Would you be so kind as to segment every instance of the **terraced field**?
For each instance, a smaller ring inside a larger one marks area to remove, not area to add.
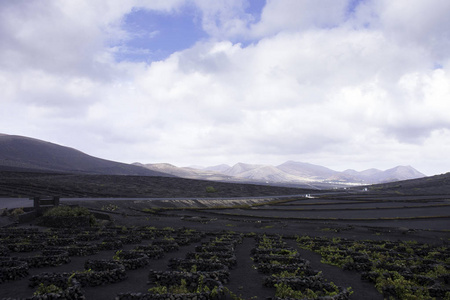
[[[99,218],[93,226],[68,224],[50,228],[42,226],[42,219],[15,225],[13,216],[0,217],[7,226],[0,229],[0,297],[4,299],[43,299],[53,292],[63,297],[58,299],[168,299],[289,299],[443,299],[450,297],[450,242],[448,201],[446,197],[418,197],[391,195],[381,198],[375,195],[335,194],[328,193],[314,198],[296,197],[261,201],[235,200],[225,205],[226,201],[166,201],[123,200],[111,201],[68,201],[64,204],[81,205]]]
[[[401,227],[410,229],[435,230],[445,230],[449,228],[450,218],[450,198],[445,196],[422,197],[386,195],[385,197],[375,199],[368,195],[367,199],[361,196],[336,194],[327,194],[325,195],[317,195],[314,199],[303,197],[294,197],[290,199],[279,199],[271,202],[254,205],[243,205],[231,207],[192,209],[179,210],[172,208],[161,208],[155,212],[159,214],[178,214],[192,217],[209,216],[271,221],[288,222],[315,221],[332,222],[337,224],[362,225],[385,227]],[[143,209],[137,207],[134,209]]]

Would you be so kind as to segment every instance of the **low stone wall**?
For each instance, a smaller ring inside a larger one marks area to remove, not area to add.
[[[43,273],[30,277],[30,286],[33,287],[37,286],[41,283],[47,285],[54,284],[58,286],[72,278],[76,279],[82,286],[97,286],[112,283],[123,281],[127,278],[125,271],[125,267],[121,264],[115,261],[99,260],[88,260],[85,264],[85,271],[70,273]]]
[[[67,250],[70,256],[86,256],[93,255],[99,252],[97,245],[90,244],[88,243],[76,243],[78,244],[71,245],[67,247],[62,248],[66,250]]]
[[[155,240],[150,244],[155,245],[161,247],[164,251],[169,252],[171,252],[179,250],[179,245],[176,241],[166,240]]]
[[[37,256],[27,257],[22,257],[17,259],[24,261],[28,264],[30,268],[37,268],[53,266],[57,266],[69,263],[71,261],[68,252],[63,250],[44,250],[42,254]]]
[[[59,228],[75,228],[90,227],[90,219],[88,216],[70,217],[63,217],[57,216],[59,217],[51,216],[42,216],[41,219],[40,224],[43,226]]]
[[[84,232],[79,234],[78,233],[75,237],[75,240],[78,242],[82,242],[95,241],[100,239],[100,235],[97,233],[88,232]]]
[[[65,237],[61,236],[57,236],[57,238],[51,237],[47,238],[45,242],[47,246],[66,246],[75,244],[76,242],[74,237],[69,237],[71,236]]]
[[[97,248],[100,250],[116,250],[121,249],[123,248],[123,244],[122,241],[114,239],[115,238],[106,238],[108,239],[104,239],[101,243],[97,244]]]
[[[234,250],[234,246],[231,245],[227,246],[206,245],[205,245],[199,245],[201,246],[196,246],[195,249],[196,252],[233,252]]]
[[[8,244],[8,249],[12,252],[32,252],[44,249],[45,245],[42,243],[21,242],[20,242],[18,243]]]
[[[3,245],[0,245],[0,257],[8,256],[10,254],[10,250],[8,249],[9,248]]]
[[[72,280],[67,281],[59,286],[55,284],[54,285],[62,289],[60,292],[52,293],[46,293],[38,295],[35,295],[29,298],[23,299],[24,300],[78,300],[76,299],[84,300],[85,298],[81,286],[75,279],[70,279]]]
[[[132,270],[136,269],[141,268],[149,264],[149,260],[148,256],[141,252],[133,251],[122,251],[116,254],[116,255],[118,259],[117,261],[122,264],[125,268],[127,270]]]
[[[263,285],[269,287],[274,287],[275,285],[280,283],[284,283],[296,290],[303,290],[310,289],[314,291],[318,290],[322,290],[328,284],[324,282],[324,277],[320,274],[309,276],[303,276],[288,278],[280,278],[273,276],[265,276]]]
[[[142,237],[138,235],[134,235],[134,234],[132,235],[118,236],[116,239],[120,241],[124,244],[138,244],[142,242]]]
[[[212,252],[190,252],[186,254],[186,259],[211,259],[216,262],[219,262],[226,265],[226,266],[230,268],[236,266],[237,262],[236,256],[232,253]]]
[[[2,283],[8,281],[15,280],[28,276],[28,270],[29,268],[27,263],[23,261],[13,260],[4,260],[0,261],[0,283]]]
[[[185,259],[173,258],[169,260],[168,267],[174,270],[181,269],[190,270],[194,265],[198,272],[199,271],[211,272],[214,271],[229,271],[228,267],[221,263],[216,262],[215,260],[191,259]]]
[[[140,245],[136,247],[135,246],[134,251],[144,253],[148,258],[153,259],[158,259],[164,257],[164,251],[161,247],[154,245]]]
[[[223,286],[220,282],[211,280],[205,280],[205,284],[210,291],[197,292],[182,294],[167,293],[163,294],[145,293],[121,293],[114,299],[119,300],[168,300],[166,299],[175,300],[220,300],[225,299],[224,290]],[[197,289],[198,286],[193,285],[193,289]]]
[[[197,284],[201,275],[206,280],[211,280],[218,281],[226,284],[229,280],[229,271],[217,271],[205,272],[199,271],[194,273],[181,271],[160,271],[150,270],[148,277],[150,283],[156,283],[161,285],[168,286],[180,284],[182,279],[186,280],[187,285],[193,285]]]
[[[293,256],[283,255],[256,255],[253,257],[255,263],[268,263],[275,260],[276,261],[283,264],[293,264],[291,263],[303,264],[307,263],[307,260],[302,258],[298,255]]]

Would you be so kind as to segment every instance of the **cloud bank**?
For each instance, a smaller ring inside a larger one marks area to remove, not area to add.
[[[400,0],[396,1],[292,0],[268,1],[258,11],[254,1],[215,1],[193,0],[155,1],[99,1],[88,0],[66,1],[48,0],[43,1],[3,1],[0,6],[0,132],[30,136],[76,148],[91,155],[124,162],[168,162],[181,166],[244,162],[276,164],[291,160],[315,163],[339,170],[350,168],[361,170],[372,167],[384,169],[400,164],[411,165],[429,175],[450,171],[450,65],[450,1]],[[153,36],[169,31],[170,24],[160,23],[158,29],[141,23],[141,32],[135,32],[125,23],[137,13],[189,19],[205,34],[186,48],[172,52],[159,60],[151,60],[151,53],[166,47],[162,42],[156,43]],[[145,43],[138,47],[130,42],[139,34]],[[138,52],[146,59],[137,60],[129,54]]]

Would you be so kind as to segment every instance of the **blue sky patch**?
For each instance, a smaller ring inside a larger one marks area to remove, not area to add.
[[[262,0],[249,0],[248,3],[248,7],[246,10],[247,13],[251,14],[254,18],[253,24],[259,22],[261,18],[261,14],[263,9],[266,4],[266,1]]]
[[[126,16],[124,22],[123,29],[133,34],[131,38],[121,45],[121,50],[116,53],[116,59],[119,61],[144,61],[148,62],[162,60],[166,58],[173,53],[190,47],[203,38],[207,38],[207,34],[202,30],[200,16],[194,8],[185,7],[182,13],[173,12],[171,13],[165,13],[141,9],[133,11]]]
[[[350,0],[347,6],[347,8],[346,12],[347,16],[353,15],[354,14],[357,7],[362,3],[366,1],[367,0]]]

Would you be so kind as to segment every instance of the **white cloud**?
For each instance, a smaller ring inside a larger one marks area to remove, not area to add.
[[[450,49],[450,32],[446,29],[450,27],[450,21],[448,17],[450,10],[450,2],[441,0],[425,1],[418,0],[408,1],[410,0],[391,1],[385,0],[381,2],[381,6],[380,17],[381,27],[387,36],[392,37],[400,43],[410,46],[423,48],[431,53],[435,59],[441,59],[448,56],[448,52]]]
[[[193,1],[201,11],[202,25],[203,28],[210,36],[220,40],[228,38],[232,38],[244,35],[247,30],[248,24],[254,22],[252,15],[245,12],[246,6],[247,5],[246,1],[238,0],[219,1],[197,0],[193,0]]]
[[[421,1],[363,1],[350,14],[347,1],[268,1],[259,22],[255,23],[242,1],[214,2],[197,0],[192,2],[178,1],[127,2],[119,1],[48,1],[46,6],[29,0],[0,5],[0,87],[2,91],[0,121],[2,132],[36,137],[74,147],[93,155],[128,162],[168,162],[180,165],[232,163],[239,161],[276,164],[289,160],[306,161],[340,169],[388,168],[400,164],[410,164],[429,174],[447,171],[450,167],[443,162],[450,140],[449,98],[450,94],[450,58],[448,54],[448,32],[437,24],[449,23],[442,12],[448,8],[442,0],[425,7]],[[123,17],[134,9],[153,9],[181,14],[185,5],[196,5],[201,10],[203,28],[212,37],[160,61],[149,64],[114,60],[114,51],[122,51],[130,34],[121,28]],[[240,39],[257,38],[249,45],[234,43]],[[117,46],[118,39],[124,44]]]
[[[287,31],[297,32],[313,28],[329,28],[336,27],[344,21],[348,3],[344,0],[324,0],[320,1],[308,0],[268,0],[266,5],[262,13],[260,22],[252,26],[252,35],[261,37]]]

